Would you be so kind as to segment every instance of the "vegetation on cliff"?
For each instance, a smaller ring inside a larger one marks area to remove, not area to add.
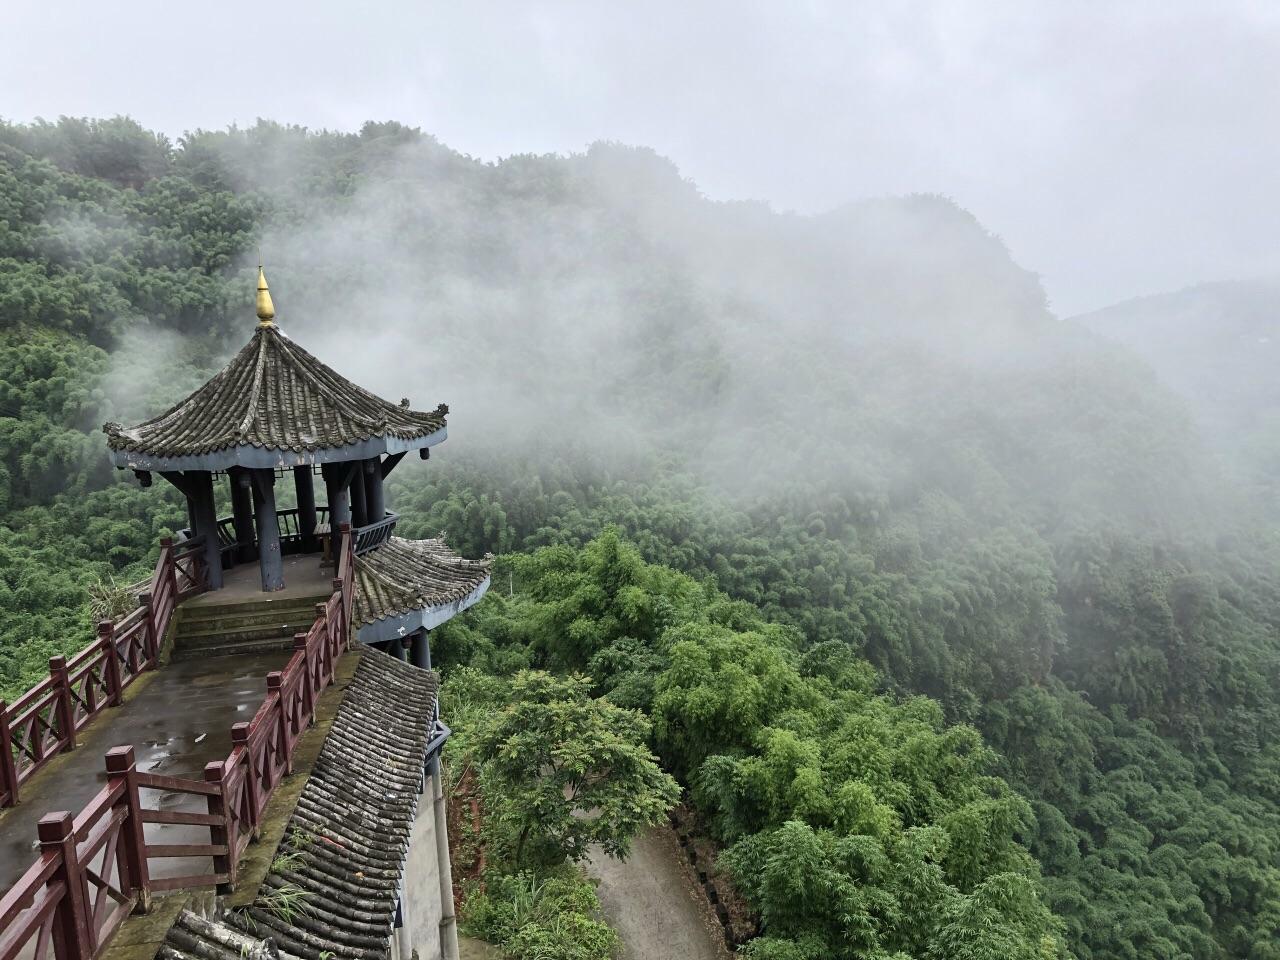
[[[157,536],[183,520],[179,501],[103,468],[98,423],[136,419],[190,388],[248,336],[255,242],[269,250],[283,329],[382,394],[451,404],[451,440],[427,463],[399,467],[389,497],[408,536],[444,532],[460,551],[510,554],[488,601],[436,637],[438,662],[508,678],[527,668],[590,676],[593,695],[649,717],[652,749],[709,814],[765,924],[759,956],[796,959],[842,948],[914,956],[1033,956],[1062,948],[1079,957],[1280,958],[1280,569],[1269,445],[1203,442],[1204,416],[1125,349],[1047,311],[1038,283],[968,214],[936,196],[860,203],[817,218],[779,215],[752,204],[713,204],[652,153],[603,144],[572,158],[525,156],[483,165],[399,124],[370,124],[358,134],[316,134],[271,124],[166,141],[125,120],[0,126],[0,632],[0,682],[11,696],[56,652],[88,640],[87,587],[100,578],[141,576]]]

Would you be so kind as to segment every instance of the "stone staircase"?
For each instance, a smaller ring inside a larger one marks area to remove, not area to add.
[[[294,634],[308,631],[317,617],[316,604],[324,601],[325,597],[295,597],[283,599],[255,599],[205,606],[186,604],[179,606],[172,655],[174,660],[231,655],[251,654],[285,650],[292,647]]]

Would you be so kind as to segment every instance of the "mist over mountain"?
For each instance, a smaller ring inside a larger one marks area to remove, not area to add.
[[[445,533],[459,551],[510,556],[508,591],[434,637],[440,665],[501,676],[523,666],[590,672],[596,692],[661,719],[697,651],[709,703],[739,660],[770,665],[743,696],[784,689],[750,728],[709,755],[681,748],[663,755],[713,821],[750,891],[756,859],[797,823],[825,853],[796,867],[894,904],[866,923],[891,951],[933,957],[997,920],[1013,945],[973,956],[1273,957],[1280,926],[1280,594],[1273,503],[1276,463],[1263,457],[1277,398],[1265,374],[1270,288],[1201,288],[1068,320],[1052,314],[1039,281],[973,213],[938,195],[890,197],[805,216],[710,199],[653,150],[602,142],[579,154],[475,161],[400,123],[367,123],[358,133],[314,132],[273,123],[166,139],[121,119],[0,126],[0,394],[2,677],[11,688],[88,628],[84,592],[95,577],[136,573],[156,535],[183,522],[177,501],[105,469],[100,422],[140,420],[201,382],[250,337],[259,250],[284,333],[359,383],[424,410],[448,402],[450,438],[428,461],[398,467],[390,495],[409,535]],[[812,903],[767,927],[753,957],[811,960],[850,948],[839,910]],[[876,714],[877,740],[902,736],[902,753],[858,767],[849,737],[825,733]],[[891,868],[854,875],[847,851],[870,844]],[[692,576],[721,620],[693,623]],[[735,629],[733,657],[714,646]]]
[[[1150,365],[1161,381],[1186,401],[1205,444],[1220,456],[1242,483],[1258,491],[1274,507],[1277,502],[1276,478],[1280,475],[1280,386],[1274,373],[1280,354],[1280,280],[1258,280],[1201,284],[1174,292],[1131,300],[1076,318],[1078,322],[1121,344]]]
[[[355,378],[429,406],[447,400],[460,446],[545,448],[573,444],[629,458],[671,454],[716,483],[748,496],[804,476],[871,500],[908,497],[935,484],[976,506],[975,487],[989,482],[1054,525],[1069,511],[1157,525],[1213,510],[1220,493],[1179,407],[1130,357],[1048,313],[1042,287],[974,217],[940,196],[892,198],[850,205],[820,216],[778,215],[762,205],[712,202],[653,151],[604,143],[570,157],[515,156],[496,164],[479,163],[398,124],[367,125],[360,135],[307,136],[299,129],[263,124],[247,132],[191,134],[170,158],[166,145],[131,141],[115,153],[59,137],[49,154],[60,167],[132,187],[150,176],[142,210],[108,209],[110,226],[86,223],[82,211],[52,216],[41,248],[54,275],[97,274],[122,256],[137,263],[141,283],[104,323],[113,332],[141,322],[150,329],[214,335],[210,349],[231,352],[251,330],[245,298],[257,251],[232,256],[225,239],[191,233],[189,253],[200,267],[220,266],[218,282],[198,281],[208,302],[166,302],[164,286],[177,278],[150,212],[182,179],[246,219],[266,215],[259,241],[287,333]],[[37,148],[46,129],[18,133]]]

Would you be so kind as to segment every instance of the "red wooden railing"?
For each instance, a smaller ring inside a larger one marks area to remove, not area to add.
[[[140,606],[117,622],[100,622],[96,640],[69,660],[59,655],[50,659],[50,675],[9,705],[0,700],[0,807],[15,805],[20,800],[20,786],[58,754],[76,748],[76,733],[106,707],[120,704],[123,692],[142,673],[155,667],[160,647],[177,602],[205,589],[207,581],[202,565],[202,539],[176,544],[165,538],[148,592],[140,594]]]
[[[350,526],[343,524],[341,560],[330,598],[317,606],[317,618],[308,632],[296,635],[294,652],[283,670],[267,675],[267,695],[252,721],[232,726],[232,748],[226,760],[208,763],[203,782],[137,771],[132,746],[114,747],[107,755],[108,784],[76,818],[65,812],[49,813],[39,822],[40,857],[0,900],[0,960],[95,960],[130,911],[148,909],[152,893],[181,888],[234,884],[239,856],[258,831],[270,794],[290,770],[293,753],[302,732],[313,722],[318,696],[333,680],[336,661],[350,643],[350,616],[354,586],[353,541]],[[209,830],[209,843],[163,844],[147,843],[145,824],[188,825]],[[154,790],[204,799],[205,812],[142,807],[141,790]],[[209,870],[182,876],[151,878],[151,861],[168,858],[207,858]],[[119,658],[130,649],[117,629],[112,642]],[[182,590],[176,576],[169,592],[169,616]]]

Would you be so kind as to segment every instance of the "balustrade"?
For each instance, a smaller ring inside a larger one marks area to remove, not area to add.
[[[233,725],[229,757],[206,765],[204,780],[190,780],[137,771],[132,747],[116,747],[107,754],[108,784],[79,815],[50,813],[39,822],[40,857],[0,900],[0,960],[96,960],[131,910],[147,910],[153,892],[234,884],[238,859],[259,830],[270,795],[290,770],[297,741],[314,719],[318,695],[333,682],[337,660],[350,645],[350,621],[354,583],[354,539],[349,525],[343,524],[341,558],[330,599],[317,607],[317,617],[308,632],[296,636],[294,653],[283,669],[267,675],[267,695],[251,721]],[[159,641],[136,639],[169,618],[178,599],[198,588],[197,569],[179,564],[179,550],[166,543],[153,580],[149,603],[116,624],[102,624],[97,642],[29,691],[8,711],[0,710],[0,732],[7,738],[5,755],[27,757],[25,767],[4,782],[14,803],[19,785],[49,756],[74,744],[74,731],[121,692],[137,671],[153,665]],[[173,824],[208,828],[209,843],[148,844],[144,824]],[[204,798],[205,812],[143,807],[140,792],[145,789]],[[182,876],[151,879],[150,861],[164,858],[207,858],[209,870]],[[26,739],[10,733],[18,729],[38,731]],[[20,741],[35,744],[30,752],[13,748]],[[181,555],[196,558],[199,548]],[[143,630],[133,620],[151,625]]]

